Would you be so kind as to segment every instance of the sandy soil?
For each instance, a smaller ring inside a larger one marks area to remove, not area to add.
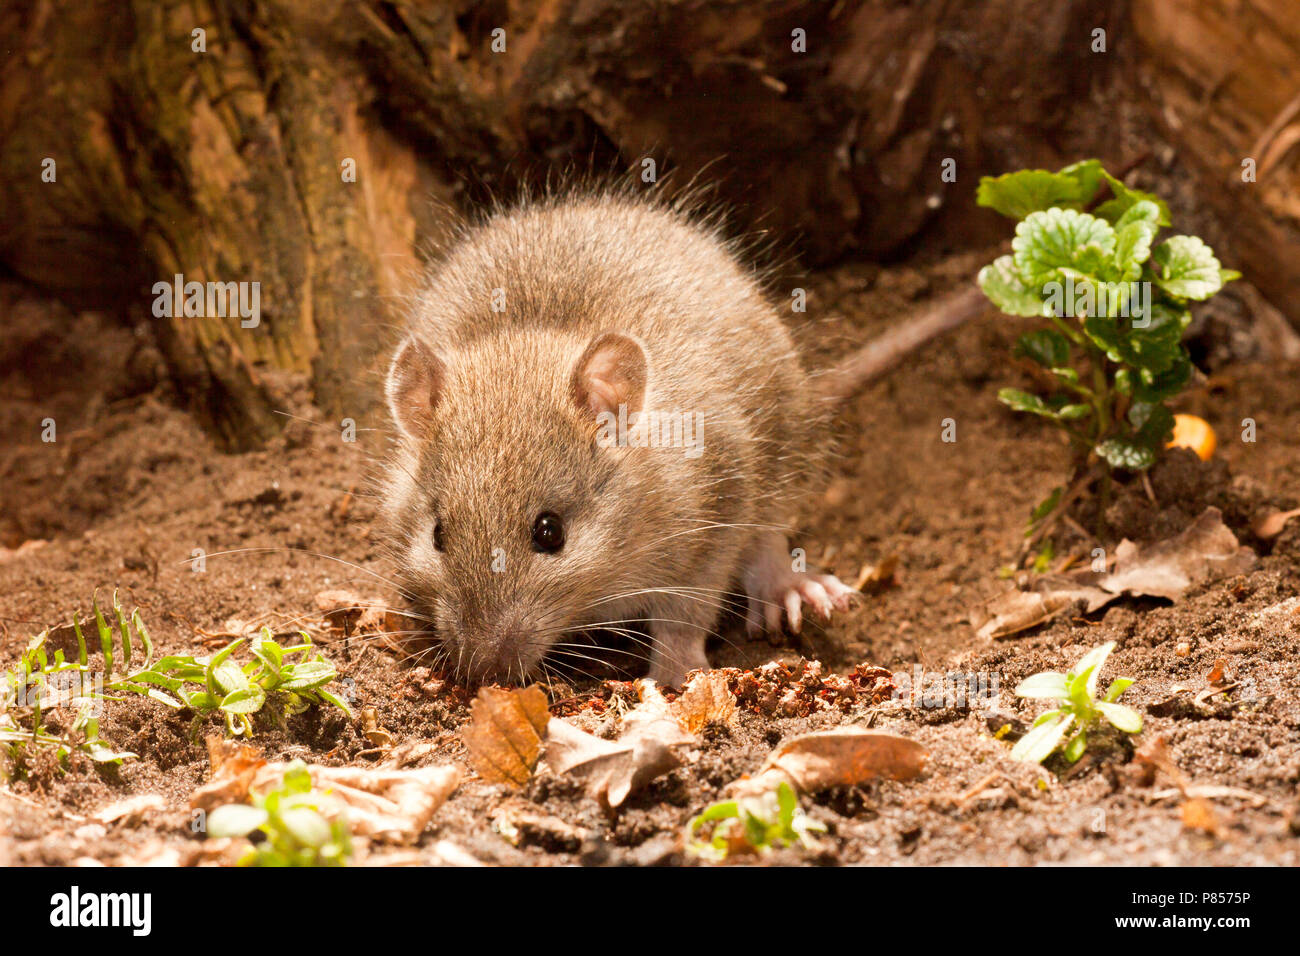
[[[993,393],[1027,375],[1008,355],[1017,324],[991,315],[926,349],[855,399],[841,415],[829,487],[806,504],[795,541],[817,562],[852,581],[863,565],[897,555],[897,583],[869,592],[856,609],[779,647],[747,641],[739,621],[728,621],[714,663],[745,667],[806,656],[842,673],[863,662],[888,667],[898,687],[948,674],[974,675],[1001,689],[993,701],[926,704],[901,697],[795,714],[745,710],[735,729],[708,731],[693,762],[662,777],[609,815],[568,780],[543,777],[516,795],[469,775],[407,856],[435,863],[446,840],[486,863],[688,863],[680,838],[684,824],[737,777],[755,771],[776,742],[807,730],[855,723],[919,739],[932,755],[922,779],[829,790],[803,802],[830,829],[820,850],[782,850],[772,862],[861,863],[1298,864],[1300,760],[1300,520],[1268,542],[1253,537],[1248,522],[1264,510],[1300,505],[1300,367],[1265,360],[1248,307],[1227,296],[1199,321],[1193,346],[1207,376],[1175,403],[1211,421],[1222,446],[1210,465],[1174,454],[1150,476],[1155,504],[1137,482],[1122,490],[1110,518],[1140,539],[1167,537],[1210,504],[1261,558],[1250,573],[1193,588],[1181,602],[1126,598],[1089,617],[1072,615],[996,644],[976,639],[969,612],[1008,585],[997,570],[1016,561],[1029,509],[1066,476],[1067,449],[1045,429],[1000,407]],[[328,626],[314,598],[330,588],[396,603],[366,478],[387,441],[381,417],[370,411],[350,444],[300,396],[283,434],[262,452],[222,455],[174,403],[147,335],[91,314],[76,317],[78,336],[61,336],[56,311],[5,289],[6,304],[27,318],[9,325],[0,348],[3,501],[0,525],[0,663],[9,666],[29,636],[88,612],[93,590],[120,588],[126,605],[139,605],[161,652],[207,652],[247,625],[310,629],[356,705],[373,709],[397,742],[432,741],[424,764],[463,760],[469,694],[440,682],[412,655]],[[22,865],[194,858],[201,839],[190,831],[189,795],[210,772],[203,736],[221,728],[141,699],[107,703],[100,734],[140,757],[114,770],[78,758],[67,770],[38,762],[0,794],[0,852]],[[1185,825],[1180,794],[1166,777],[1150,778],[1127,744],[1091,754],[1071,770],[1014,763],[997,729],[1033,719],[1041,707],[1014,699],[1009,689],[1036,670],[1065,669],[1089,647],[1117,640],[1108,673],[1138,679],[1124,699],[1144,714],[1143,747],[1160,737],[1185,780],[1253,793],[1213,799],[1213,827]],[[932,297],[967,280],[986,256],[972,254],[901,266],[850,265],[814,279],[810,322],[799,333],[818,362],[878,333]],[[314,709],[280,724],[259,714],[254,742],[270,758],[367,767],[377,759],[358,725],[334,711]],[[163,796],[165,808],[104,826],[88,819],[106,804],[147,792]],[[1192,705],[1220,658],[1239,689]],[[605,700],[617,685],[578,681],[553,696]],[[529,819],[512,845],[491,824],[502,807]],[[59,423],[56,443],[39,442],[40,421],[50,415]],[[1077,536],[1057,542],[1061,558],[1092,546]],[[1258,422],[1258,442],[1237,440],[1245,417]],[[189,561],[197,547],[207,553],[206,570],[196,574]],[[940,440],[945,418],[956,421],[957,442]]]

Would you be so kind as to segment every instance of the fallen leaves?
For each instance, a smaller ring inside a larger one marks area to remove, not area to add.
[[[726,675],[717,670],[697,673],[687,685],[677,700],[672,703],[671,709],[678,722],[688,733],[697,734],[710,724],[734,725],[738,715],[737,700],[728,687]]]
[[[462,733],[471,766],[485,781],[521,786],[530,779],[539,759],[550,718],[545,692],[538,685],[511,690],[488,687],[481,689],[471,708],[472,720]]]
[[[733,785],[737,791],[750,793],[771,790],[785,780],[798,792],[810,793],[836,786],[853,786],[872,779],[883,778],[901,781],[914,779],[924,771],[928,755],[924,747],[916,741],[906,737],[854,727],[844,727],[826,731],[798,736],[784,742],[772,751],[757,775]]]
[[[888,554],[876,564],[867,564],[862,567],[852,587],[858,591],[865,591],[875,590],[897,585],[899,558],[897,554]]]
[[[619,807],[631,793],[683,763],[677,749],[697,741],[696,736],[682,725],[652,681],[637,681],[642,698],[640,704],[626,714],[621,722],[623,732],[616,741],[607,741],[587,733],[562,720],[554,719],[549,723],[545,751],[546,764],[556,773],[567,774],[583,781],[589,794],[610,808]]]
[[[581,781],[588,793],[610,809],[619,806],[635,791],[682,764],[681,750],[698,741],[698,733],[711,723],[730,724],[736,720],[737,704],[722,671],[697,673],[677,700],[670,703],[651,680],[634,682],[640,700],[618,722],[619,736],[612,741],[597,737],[564,720],[549,716],[545,694],[539,686],[513,690],[483,688],[472,706],[472,722],[462,733],[473,769],[486,781],[518,787],[528,783],[542,758],[551,772]]]
[[[326,792],[330,800],[322,806],[322,814],[331,821],[344,813],[353,834],[393,843],[415,843],[436,811],[460,783],[461,771],[453,765],[406,769],[307,766],[314,789]],[[219,806],[246,802],[252,793],[263,794],[281,785],[288,763],[265,761],[254,747],[226,741],[215,735],[207,740],[213,771],[211,781],[197,789],[191,797],[190,808],[209,812]]]
[[[1250,548],[1241,545],[1224,523],[1219,509],[1207,508],[1191,525],[1172,538],[1142,548],[1126,538],[1116,548],[1114,570],[1107,572],[1095,572],[1087,569],[1067,574],[1037,576],[1028,590],[1013,590],[999,595],[971,614],[971,622],[980,638],[994,640],[1008,637],[1048,621],[1071,607],[1080,606],[1086,614],[1097,610],[1124,595],[1162,597],[1177,603],[1189,587],[1208,580],[1249,570],[1257,557]]]

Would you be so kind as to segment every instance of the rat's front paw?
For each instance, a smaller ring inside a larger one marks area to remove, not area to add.
[[[799,633],[802,625],[802,606],[806,603],[817,610],[825,620],[829,620],[833,609],[843,611],[847,610],[857,592],[839,580],[835,575],[778,570],[754,576],[746,575],[746,587],[748,599],[747,630],[751,636],[757,636],[765,630],[774,634],[780,631],[782,609],[784,610],[792,633]]]

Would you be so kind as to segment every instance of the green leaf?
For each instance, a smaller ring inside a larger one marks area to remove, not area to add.
[[[142,618],[138,607],[133,611],[132,618],[133,624],[140,638],[145,655],[145,665],[147,666],[153,655],[153,646],[151,638]]]
[[[1063,754],[1066,760],[1074,764],[1082,756],[1086,749],[1087,740],[1085,731],[1080,730],[1067,744],[1063,750]]]
[[[1017,411],[1034,414],[1055,419],[1056,413],[1041,398],[1021,390],[1010,388],[1003,388],[998,391],[998,400]]]
[[[245,836],[268,822],[268,813],[263,809],[241,804],[222,805],[212,810],[207,819],[207,837],[212,838],[235,838]]]
[[[1134,683],[1134,679],[1130,678],[1117,678],[1110,684],[1106,693],[1102,700],[1106,702],[1112,702],[1118,699],[1126,689]]]
[[[1078,420],[1090,416],[1094,410],[1091,405],[1075,403],[1065,405],[1058,410],[1057,416],[1060,420],[1069,421]]]
[[[986,296],[998,309],[1009,315],[1027,317],[1042,317],[1044,313],[1043,302],[1037,291],[1023,282],[1018,274],[1011,256],[1003,256],[981,269],[977,277],[977,283]]]
[[[1112,257],[1115,246],[1115,232],[1108,223],[1089,214],[1067,209],[1054,208],[1043,212],[1035,212],[1018,224],[1012,244],[1014,265],[1025,285],[1040,289],[1048,282],[1063,280],[1063,268],[1074,268],[1082,272],[1094,265],[1098,256]]]
[[[779,812],[779,822],[782,829],[786,831],[790,831],[798,805],[798,799],[794,791],[784,779],[778,786],[777,793]]]
[[[1081,676],[1086,671],[1090,671],[1086,684],[1086,692],[1090,701],[1095,697],[1099,674],[1106,661],[1116,646],[1116,641],[1110,641],[1087,652],[1075,665],[1071,670],[1072,674]]]
[[[103,653],[105,674],[111,675],[113,668],[113,644],[111,631],[97,603],[97,592],[92,598],[92,608],[101,643],[101,648]]]
[[[1154,373],[1164,372],[1174,365],[1180,353],[1180,343],[1185,329],[1190,322],[1191,316],[1187,310],[1173,308],[1161,302],[1151,303],[1149,311],[1136,311],[1130,324],[1124,342],[1124,359],[1131,364]]]
[[[1142,719],[1140,714],[1134,709],[1124,705],[1107,701],[1098,701],[1096,706],[1110,723],[1120,731],[1131,734],[1139,733],[1142,728]]]
[[[1029,521],[1031,527],[1047,517],[1056,507],[1063,492],[1063,486],[1056,486],[1049,495],[1032,510]]]
[[[1135,442],[1147,446],[1154,451],[1162,447],[1172,434],[1174,426],[1174,416],[1164,404],[1139,402],[1131,404],[1127,417],[1136,430],[1133,437]]]
[[[209,692],[215,697],[219,698],[230,692],[234,687],[223,687],[217,683],[215,676],[217,669],[223,665],[243,642],[243,638],[239,638],[228,645],[216,654],[208,663],[205,669],[205,679]]]
[[[976,196],[977,205],[993,209],[1008,218],[1021,219],[1032,213],[1055,207],[1079,208],[1091,198],[1091,192],[1083,196],[1085,185],[1079,176],[1036,169],[1008,173],[998,177],[981,177]]]
[[[88,654],[85,639],[81,627],[78,614],[74,612],[73,626],[78,645],[78,663],[84,667],[88,661]]]
[[[1045,699],[1066,699],[1069,694],[1066,675],[1058,672],[1043,672],[1031,676],[1022,681],[1016,686],[1014,693],[1017,697]]]
[[[1067,176],[1075,180],[1077,184],[1077,194],[1080,202],[1086,205],[1091,202],[1098,191],[1104,174],[1103,168],[1099,160],[1093,159],[1087,159],[1071,164],[1058,171],[1058,175]]]
[[[234,714],[249,714],[258,712],[264,704],[266,699],[266,692],[258,685],[255,684],[233,691],[220,701],[219,708],[224,712]]]
[[[1152,259],[1159,267],[1156,283],[1171,295],[1199,301],[1209,298],[1221,289],[1223,283],[1220,264],[1210,247],[1196,236],[1179,236],[1169,237],[1152,251]]]
[[[1065,714],[1034,727],[1019,740],[1012,749],[1010,755],[1012,759],[1030,762],[1040,763],[1055,751],[1074,720],[1072,715]]]
[[[1169,206],[1155,195],[1128,187],[1104,170],[1101,174],[1111,188],[1114,198],[1098,206],[1095,211],[1098,216],[1110,222],[1117,222],[1137,203],[1147,201],[1155,205],[1159,211],[1158,226],[1171,226]]]
[[[286,691],[295,691],[316,688],[335,679],[338,674],[332,665],[323,662],[307,662],[286,667],[282,670],[283,682],[274,689]]]
[[[1154,464],[1156,457],[1155,451],[1146,445],[1140,444],[1130,439],[1112,438],[1095,445],[1095,452],[1113,468],[1134,471],[1144,470]]]
[[[1158,372],[1143,368],[1138,369],[1139,375],[1132,380],[1132,393],[1135,399],[1151,403],[1159,402],[1176,394],[1184,387],[1191,376],[1191,364],[1189,356],[1180,348],[1168,369]]]
[[[131,663],[133,652],[130,630],[124,610],[119,601],[117,589],[113,591],[113,608],[120,632],[123,650],[123,668],[129,670]]]
[[[352,709],[344,700],[322,687],[318,687],[314,692],[326,701],[341,710],[350,718],[354,716]]]
[[[1054,329],[1046,328],[1023,334],[1017,339],[1014,352],[1018,356],[1026,357],[1047,368],[1052,369],[1066,366],[1070,356],[1069,340],[1060,332]]]
[[[1155,204],[1144,200],[1133,205],[1115,225],[1116,238],[1114,261],[1120,279],[1127,281],[1137,280],[1141,276],[1142,266],[1150,256],[1152,243],[1159,229],[1158,223],[1159,213]]]
[[[250,687],[250,682],[240,666],[234,661],[228,660],[223,662],[213,669],[211,673],[219,696],[231,694],[237,691],[245,690]]]

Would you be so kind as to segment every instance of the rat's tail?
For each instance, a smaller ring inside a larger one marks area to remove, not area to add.
[[[925,312],[871,341],[839,362],[819,377],[819,385],[823,398],[835,404],[846,401],[862,388],[898,363],[901,359],[930,340],[957,328],[985,310],[989,303],[980,289],[972,288],[948,295]]]

